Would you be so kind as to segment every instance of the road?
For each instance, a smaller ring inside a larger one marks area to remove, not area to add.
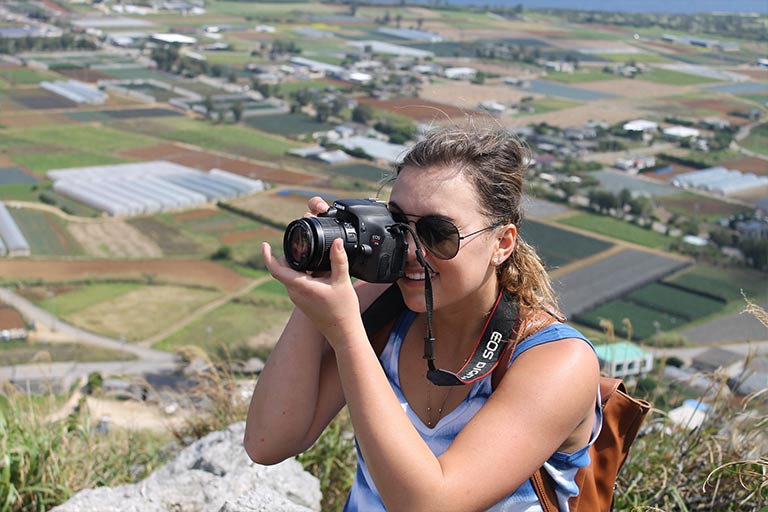
[[[66,362],[38,363],[0,367],[0,380],[7,379],[15,383],[46,380],[50,382],[60,382],[65,387],[92,372],[99,372],[103,374],[139,374],[170,371],[176,368],[173,354],[95,334],[78,328],[62,321],[24,298],[5,288],[0,288],[0,302],[4,302],[15,308],[29,321],[33,321],[36,325],[54,332],[58,336],[89,344],[133,354],[137,356],[139,360],[88,363],[78,362]]]

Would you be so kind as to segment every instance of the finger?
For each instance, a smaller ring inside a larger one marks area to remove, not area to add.
[[[320,196],[314,196],[308,200],[308,206],[311,213],[316,215],[318,214],[328,212],[329,206]]]
[[[271,245],[267,242],[262,242],[262,254],[265,266],[270,273],[274,276],[275,274],[277,263],[273,256],[272,251]]]
[[[345,280],[349,279],[349,265],[347,255],[344,249],[342,238],[336,238],[333,243],[330,251],[331,271],[331,277],[333,281]]]

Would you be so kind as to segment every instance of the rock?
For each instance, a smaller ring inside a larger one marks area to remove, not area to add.
[[[296,460],[290,459],[273,466],[263,466],[251,462],[242,445],[245,423],[239,422],[221,431],[212,433],[187,447],[174,459],[139,483],[111,488],[84,489],[62,505],[53,508],[51,512],[246,512],[271,511],[304,512],[319,511],[321,496],[318,479],[303,470]]]

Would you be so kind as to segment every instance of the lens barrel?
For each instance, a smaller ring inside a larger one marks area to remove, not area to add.
[[[355,230],[334,218],[328,217],[309,217],[292,221],[286,229],[283,243],[284,253],[287,261],[292,268],[299,271],[330,271],[330,248],[335,238],[342,238],[345,243],[345,249],[349,249],[350,242],[354,247],[358,241]]]

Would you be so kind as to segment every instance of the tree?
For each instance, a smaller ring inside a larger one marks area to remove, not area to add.
[[[212,115],[214,108],[214,104],[212,99],[210,95],[206,95],[204,99],[203,105],[205,109],[206,113],[206,116],[210,118]]]
[[[374,119],[375,115],[375,110],[371,105],[358,103],[358,105],[352,110],[351,119],[355,122],[363,124],[367,124]]]
[[[739,248],[753,268],[760,270],[768,270],[768,239],[762,239],[747,237],[743,237],[739,244]]]
[[[231,110],[234,120],[237,124],[242,119],[242,115],[244,111],[243,102],[239,100],[232,105]]]

